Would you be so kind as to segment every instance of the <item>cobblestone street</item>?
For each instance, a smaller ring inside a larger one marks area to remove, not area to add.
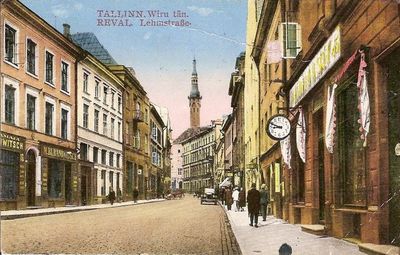
[[[6,253],[54,253],[127,254],[143,253],[158,254],[240,254],[238,246],[227,223],[227,218],[220,206],[210,205],[201,205],[198,199],[187,197],[181,200],[174,200],[156,203],[122,207],[35,217],[13,220],[2,221],[2,251]]]

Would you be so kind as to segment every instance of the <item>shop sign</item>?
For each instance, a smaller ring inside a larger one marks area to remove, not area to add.
[[[20,152],[23,152],[25,147],[24,138],[12,135],[7,133],[1,132],[0,133],[1,144],[1,148],[8,149]]]
[[[142,173],[142,169],[138,169],[137,171],[138,175],[141,175]]]
[[[57,158],[65,160],[76,160],[77,158],[77,157],[76,153],[69,150],[65,150],[60,148],[51,147],[44,145],[42,147],[42,155],[45,157],[50,157]]]
[[[400,156],[400,143],[397,143],[395,147],[395,154],[396,156]]]
[[[290,90],[290,107],[295,107],[309,92],[323,77],[332,67],[338,60],[341,55],[341,42],[340,27],[338,26],[334,31],[309,64],[300,77],[294,85]]]

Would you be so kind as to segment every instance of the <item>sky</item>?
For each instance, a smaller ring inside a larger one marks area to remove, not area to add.
[[[192,60],[196,57],[199,87],[202,98],[201,117],[201,125],[209,125],[211,120],[220,118],[231,112],[230,99],[228,92],[230,76],[235,69],[236,58],[245,48],[246,19],[247,15],[247,0],[241,0],[139,0],[20,0],[26,5],[58,30],[62,32],[62,23],[68,23],[71,27],[71,33],[84,32],[93,32],[113,57],[117,63],[133,67],[139,80],[153,103],[168,108],[172,125],[174,139],[190,126],[188,97],[190,92],[191,84]],[[142,12],[143,17],[128,17],[127,26],[104,26],[106,19],[114,19],[117,23],[126,21],[126,17],[111,17],[111,11],[131,11],[135,14]],[[187,26],[142,26],[151,19],[158,21],[179,21],[183,19],[191,24]],[[149,10],[156,15],[156,11],[167,13],[169,17],[158,17],[150,18]],[[186,13],[186,17],[173,17],[173,12],[179,11]]]

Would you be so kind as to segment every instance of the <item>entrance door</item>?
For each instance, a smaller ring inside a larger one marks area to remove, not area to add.
[[[88,200],[88,194],[87,196],[88,191],[87,187],[88,183],[88,174],[86,168],[87,167],[81,167],[81,205],[86,205]]]
[[[318,170],[319,202],[319,218],[321,221],[325,220],[325,184],[324,161],[324,145],[323,122],[323,113],[322,109],[317,111],[319,112],[314,114],[314,118],[316,125],[316,139],[318,151],[317,149],[317,155],[315,159],[316,161],[315,162]]]
[[[387,95],[389,118],[389,128],[388,132],[389,138],[389,154],[390,188],[390,194],[389,211],[390,223],[389,227],[390,231],[390,240],[393,244],[400,245],[400,196],[395,194],[400,194],[400,156],[395,156],[395,149],[396,145],[400,144],[400,60],[400,49],[397,49],[394,54],[390,55],[387,65],[388,81],[388,91]]]
[[[27,206],[35,206],[35,194],[36,174],[36,158],[35,153],[31,150],[29,150],[27,156],[28,163],[27,167],[26,180],[27,187],[26,191],[27,201]]]

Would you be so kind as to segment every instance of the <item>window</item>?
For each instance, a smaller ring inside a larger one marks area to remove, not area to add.
[[[32,74],[36,75],[36,43],[35,43],[30,39],[28,39],[27,42],[27,53],[26,51],[27,57],[26,55],[27,61],[27,71]]]
[[[15,124],[15,88],[11,87],[13,86],[5,85],[5,122],[11,124]]]
[[[28,94],[27,97],[27,128],[31,130],[35,130],[35,111],[36,97],[33,96]]]
[[[65,167],[68,163],[64,163],[64,162],[59,160],[49,159],[48,162],[48,196],[51,198],[61,198],[62,196],[62,190],[63,174]]]
[[[88,76],[90,76],[86,73],[84,73],[83,76],[83,91],[87,93],[88,93]]]
[[[366,170],[365,147],[363,147],[363,140],[360,139],[360,134],[359,129],[360,125],[358,122],[359,115],[358,106],[358,101],[353,99],[358,98],[358,90],[356,86],[351,85],[340,92],[338,92],[338,110],[337,114],[338,126],[338,139],[340,170],[343,194],[342,192],[344,204],[362,206],[366,205],[367,194],[366,177]],[[351,79],[350,84],[353,82],[355,83],[355,79]]]
[[[113,187],[114,187],[113,182],[113,173],[111,170],[109,173],[109,178],[110,186]]]
[[[103,101],[104,104],[107,104],[107,95],[108,87],[104,86],[103,89],[104,92]]]
[[[88,145],[84,143],[81,143],[80,146],[80,159],[83,160],[87,161],[88,159]]]
[[[15,199],[17,194],[17,174],[19,171],[19,165],[20,159],[19,153],[13,152],[6,150],[1,150],[0,157],[0,178],[1,182],[0,189],[0,199]]]
[[[64,109],[62,109],[61,112],[61,138],[66,139],[68,138],[68,110]]]
[[[13,65],[18,65],[17,62],[17,57],[16,30],[7,24],[5,26],[5,60],[9,62],[15,64]]]
[[[111,152],[109,154],[109,166],[113,167],[114,165],[114,154],[115,153]]]
[[[94,130],[95,132],[99,132],[99,111],[95,109],[94,112]]]
[[[122,106],[122,100],[121,96],[118,96],[118,112],[121,112]]]
[[[122,155],[118,154],[116,156],[116,167],[118,167],[119,169],[120,165],[120,156]]]
[[[102,153],[101,158],[102,156],[102,164],[104,164],[105,166],[106,162],[106,150],[102,150],[101,153]]]
[[[100,93],[99,83],[100,83],[97,79],[95,82],[95,98],[97,98],[98,99],[100,95],[99,93]]]
[[[144,118],[145,122],[148,123],[148,111],[149,110],[145,109]]]
[[[136,149],[140,149],[140,137],[141,133],[140,135],[140,130],[137,130],[134,138],[134,146]]]
[[[61,68],[61,90],[67,92],[69,92],[69,83],[68,79],[69,79],[68,75],[69,69],[69,65],[67,63],[63,62],[62,61]]]
[[[111,138],[114,139],[114,134],[115,120],[114,118],[111,118]]]
[[[116,92],[112,91],[111,96],[111,107],[114,108],[114,106],[115,100],[114,102],[115,98],[115,93]]]
[[[107,135],[108,132],[107,127],[107,114],[103,114],[103,135]]]
[[[94,163],[98,163],[98,157],[99,149],[97,147],[93,147],[93,161]]]
[[[54,135],[53,132],[53,121],[54,105],[48,102],[46,102],[45,123],[45,133],[49,135]]]
[[[121,122],[118,122],[118,129],[117,133],[118,131],[118,136],[117,140],[120,141],[121,139]]]
[[[281,36],[283,44],[283,58],[296,58],[296,57],[301,50],[301,28],[299,24],[295,23],[282,23],[281,26],[281,31],[282,35]]]
[[[83,126],[84,128],[88,128],[89,111],[89,106],[85,104],[83,106]]]
[[[45,63],[46,61],[45,68],[45,76],[46,82],[51,83],[49,84],[54,84],[53,75],[54,72],[53,67],[53,61],[54,57],[50,52],[46,51],[45,55]]]

